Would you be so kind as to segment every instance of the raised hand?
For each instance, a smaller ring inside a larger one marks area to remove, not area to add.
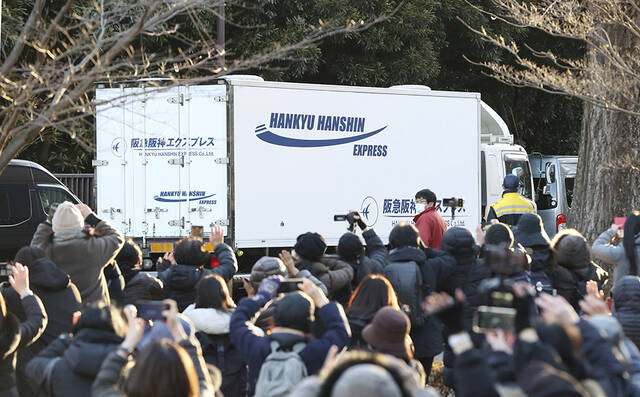
[[[27,267],[16,261],[13,266],[9,266],[12,274],[8,276],[9,282],[16,292],[21,296],[29,290],[29,272]]]

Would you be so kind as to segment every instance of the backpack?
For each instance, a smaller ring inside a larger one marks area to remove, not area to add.
[[[222,377],[222,383],[221,390],[226,397],[240,397],[246,395],[247,375],[246,365],[240,353],[230,341],[229,334],[212,335],[199,331],[195,334],[201,345],[202,355],[206,363],[214,365],[221,371]]]
[[[387,265],[384,270],[384,276],[389,280],[397,294],[399,300],[404,306],[408,307],[407,314],[411,321],[411,328],[421,326],[426,322],[422,307],[423,297],[423,281],[420,269],[416,262],[409,261],[407,262],[392,262]]]
[[[306,366],[299,354],[305,347],[307,343],[297,343],[289,350],[281,350],[278,341],[271,340],[271,352],[266,358],[261,367],[258,379],[255,387],[256,393],[254,397],[286,397],[308,375]]]

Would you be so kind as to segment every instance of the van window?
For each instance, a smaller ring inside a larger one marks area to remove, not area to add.
[[[561,176],[564,180],[565,189],[566,193],[566,198],[567,204],[569,208],[571,207],[574,188],[575,177],[577,173],[577,163],[573,161],[564,161],[560,160],[560,168]]]
[[[57,205],[65,201],[69,201],[75,203],[74,198],[65,190],[59,187],[38,185],[37,187],[43,210],[46,215],[49,215],[52,207]]]
[[[506,154],[504,157],[505,167],[505,175],[509,174],[513,174],[519,177],[520,181],[520,186],[519,193],[523,196],[533,200],[532,192],[533,190],[531,184],[531,171],[529,163],[526,157],[515,155]]]
[[[0,225],[14,225],[19,224],[28,220],[31,218],[31,206],[28,185],[22,184],[0,184]]]
[[[557,207],[557,201],[555,198],[556,193],[555,190],[555,185],[550,185],[551,189],[551,194],[547,195],[542,194],[545,186],[547,185],[546,178],[534,178],[534,185],[536,189],[537,197],[536,205],[538,210],[543,210],[552,209]]]

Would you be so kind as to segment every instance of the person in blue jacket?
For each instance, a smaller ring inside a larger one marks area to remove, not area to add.
[[[244,298],[238,305],[231,318],[230,325],[231,340],[244,358],[249,367],[248,381],[251,396],[254,390],[262,364],[271,352],[271,341],[276,340],[282,349],[302,342],[307,344],[299,354],[306,367],[308,375],[316,374],[320,369],[332,344],[340,350],[350,343],[350,330],[342,308],[338,303],[330,302],[320,288],[307,279],[303,279],[302,283],[298,285],[301,291],[288,293],[274,302],[275,308],[273,326],[269,335],[262,335],[254,330],[249,322],[262,307],[276,296],[280,285],[281,277],[275,276],[263,280],[256,294],[251,298]],[[315,317],[324,325],[325,332],[315,338],[310,338],[310,332]]]

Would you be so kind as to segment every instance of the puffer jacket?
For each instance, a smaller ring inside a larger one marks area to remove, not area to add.
[[[39,383],[44,381],[49,363],[52,367],[48,380],[44,383],[43,388],[51,397],[74,396],[91,396],[91,386],[103,362],[109,353],[114,352],[123,340],[114,333],[97,329],[85,328],[77,332],[73,337],[63,334],[27,364],[26,370],[29,377]]]
[[[191,320],[196,330],[195,335],[199,341],[202,349],[202,355],[207,363],[216,366],[222,372],[222,383],[221,390],[226,397],[242,397],[245,390],[247,379],[246,364],[238,350],[231,342],[229,334],[229,327],[232,311],[227,311],[210,308],[195,308],[195,304],[191,304],[182,313]]]
[[[331,298],[349,285],[354,276],[353,268],[347,263],[341,260],[335,261],[330,264],[323,263],[323,259],[321,257],[320,260],[316,262],[311,262],[304,259],[295,266],[300,270],[307,270],[315,277],[327,287],[329,299]]]
[[[16,386],[15,374],[17,353],[19,348],[30,345],[41,336],[47,325],[47,316],[41,301],[38,297],[31,295],[26,297],[21,301],[26,317],[26,321],[22,322],[12,312],[7,312],[5,319],[4,329],[0,332],[0,396],[17,397],[18,393]]]
[[[173,265],[158,275],[164,286],[164,298],[172,299],[177,302],[179,311],[183,311],[187,306],[195,301],[195,287],[201,278],[209,274],[217,274],[223,277],[225,281],[229,281],[237,271],[237,262],[234,254],[228,245],[222,243],[215,247],[215,253],[220,263],[219,266],[213,269],[206,269],[202,267],[198,267],[179,264]]]
[[[72,282],[78,287],[84,304],[96,302],[101,302],[108,305],[110,301],[107,285],[103,272],[104,267],[112,261],[121,248],[124,242],[122,234],[108,222],[99,219],[91,213],[84,221],[95,228],[94,233],[90,234],[83,231],[62,231],[54,233],[51,224],[46,222],[39,225],[30,244],[44,250],[45,254],[62,270],[70,276]]]
[[[17,385],[20,395],[24,397],[34,395],[37,389],[37,385],[30,381],[26,375],[25,370],[26,363],[52,342],[61,334],[71,332],[73,328],[73,313],[80,310],[82,306],[80,294],[75,285],[71,283],[68,275],[61,270],[51,261],[47,258],[40,258],[29,265],[30,289],[41,299],[48,317],[48,323],[44,332],[35,342],[28,346],[22,346],[18,351],[16,374]],[[27,321],[27,315],[22,305],[19,295],[12,287],[8,285],[2,289],[2,293],[5,298],[8,309],[12,312],[22,321]]]
[[[551,279],[553,274],[553,254],[552,250],[548,247],[530,247],[532,250],[530,254],[531,261],[530,266],[530,270],[533,272],[539,272],[544,271]]]
[[[459,288],[465,293],[467,304],[465,311],[465,329],[471,330],[473,315],[479,305],[484,304],[483,299],[483,295],[479,290],[481,282],[492,277],[491,271],[478,256],[479,250],[471,233],[466,229],[459,227],[455,227],[448,230],[443,237],[443,251],[452,256],[455,261],[455,265],[454,269],[445,280],[442,281],[438,289],[447,293],[452,294]]]
[[[482,339],[471,332],[474,313],[479,305],[484,304],[484,295],[480,290],[481,282],[492,277],[491,271],[478,256],[479,250],[471,233],[466,228],[454,227],[446,231],[443,236],[442,245],[443,251],[454,258],[455,264],[452,271],[439,283],[438,290],[446,292],[453,295],[458,288],[464,292],[467,303],[464,313],[464,325],[466,330],[470,332],[473,340],[477,343]],[[455,356],[447,343],[445,347],[443,360],[446,367],[443,371],[443,382],[452,388],[454,382],[452,369],[455,365]],[[445,340],[451,334],[445,325],[443,332]]]
[[[129,362],[128,359],[123,358],[115,352],[111,352],[104,360],[98,373],[95,378],[90,395],[94,397],[125,397],[116,387],[121,378],[123,370]],[[213,390],[212,383],[209,373],[206,369],[206,365],[202,358],[198,342],[192,337],[183,340],[177,343],[187,352],[193,362],[199,385],[199,392],[198,397],[208,397],[217,395],[216,390]]]
[[[615,310],[614,315],[620,323],[625,334],[636,346],[640,346],[640,278],[632,276],[624,276],[614,286],[612,292],[613,302]]]
[[[614,277],[614,284],[622,277],[630,274],[630,266],[622,243],[616,246],[610,244],[616,234],[612,229],[608,229],[599,236],[594,242],[592,246],[592,253],[595,258],[612,265],[616,265],[613,277]],[[635,249],[638,265],[638,273],[640,273],[640,234],[635,236]]]
[[[394,287],[401,305],[408,305],[410,309],[408,316],[412,321],[410,335],[414,342],[415,348],[415,357],[422,358],[432,357],[442,352],[443,343],[440,323],[433,317],[424,315],[421,305],[425,297],[435,290],[435,279],[425,279],[422,275],[429,274],[422,270],[426,266],[427,258],[423,250],[415,247],[400,247],[392,250],[388,255],[384,273]]]
[[[605,282],[607,277],[607,272],[599,266],[591,262],[587,266],[576,268],[569,268],[562,266],[557,266],[554,273],[553,281],[554,287],[557,291],[557,294],[565,298],[574,308],[578,312],[580,312],[579,302],[586,294],[586,282],[592,280],[597,282],[600,289]]]

